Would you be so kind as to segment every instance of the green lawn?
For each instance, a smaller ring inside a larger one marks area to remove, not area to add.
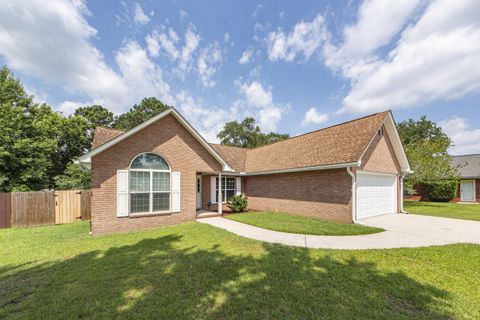
[[[264,243],[240,237],[208,225],[194,222],[180,225],[133,233],[94,237],[88,236],[88,223],[76,223],[68,225],[22,229],[0,230],[0,319],[135,319],[139,318],[172,319],[311,319],[315,318],[350,319],[480,319],[480,267],[480,245],[455,245],[417,249],[372,250],[366,251],[312,250]]]
[[[480,205],[472,204],[445,203],[435,202],[427,202],[405,201],[404,204],[404,210],[410,213],[415,214],[434,216],[480,221]]]
[[[359,225],[333,222],[310,217],[296,215],[285,213],[263,212],[250,212],[246,213],[227,215],[224,217],[236,221],[255,226],[271,230],[293,233],[317,235],[352,235],[369,234],[384,231],[383,229]]]

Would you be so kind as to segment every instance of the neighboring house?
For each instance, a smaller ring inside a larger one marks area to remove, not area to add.
[[[451,164],[454,166],[459,166],[460,176],[460,180],[459,187],[457,193],[457,197],[454,201],[471,202],[480,202],[480,154],[470,154],[472,155],[467,155],[451,156]]]
[[[391,112],[383,112],[333,126],[253,149],[231,147],[208,143],[173,107],[126,132],[97,127],[91,151],[79,158],[80,165],[91,168],[92,180],[92,232],[96,234],[155,227],[196,220],[199,210],[208,210],[207,203],[212,202],[212,209],[221,214],[225,208],[225,202],[233,195],[244,193],[248,198],[250,210],[267,210],[288,212],[350,223],[360,219],[377,215],[400,212],[402,208],[402,181],[404,174],[410,170]]]

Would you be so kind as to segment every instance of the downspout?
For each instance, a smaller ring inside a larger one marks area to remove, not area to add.
[[[351,167],[347,167],[347,172],[352,178],[352,219],[353,223],[358,223],[357,219],[356,200],[356,175],[352,172]]]
[[[404,180],[405,174],[401,174],[403,175],[400,175],[400,213],[408,213],[404,211]]]

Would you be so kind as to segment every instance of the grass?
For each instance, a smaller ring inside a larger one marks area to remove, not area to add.
[[[354,235],[369,234],[384,231],[383,229],[359,225],[333,222],[316,218],[296,215],[285,213],[263,212],[249,212],[247,213],[234,214],[225,216],[225,218],[266,229],[291,233],[318,235]]]
[[[445,203],[435,202],[427,202],[405,201],[404,204],[404,210],[410,213],[414,214],[434,216],[460,219],[480,221],[480,205],[472,204]]]
[[[412,249],[350,251],[332,250],[311,250],[264,243],[240,237],[205,224],[191,223],[145,231],[107,236],[89,237],[87,223],[76,223],[67,225],[21,229],[0,230],[0,319],[241,319],[307,319],[318,318],[343,319],[480,319],[480,268],[480,245],[457,245]]]

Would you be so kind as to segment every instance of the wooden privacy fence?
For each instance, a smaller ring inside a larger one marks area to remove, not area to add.
[[[91,191],[87,190],[64,190],[60,191],[22,192],[4,193],[0,193],[0,228],[22,227],[48,225],[57,224],[70,223],[79,220],[89,220],[91,217],[90,205],[91,197]]]

